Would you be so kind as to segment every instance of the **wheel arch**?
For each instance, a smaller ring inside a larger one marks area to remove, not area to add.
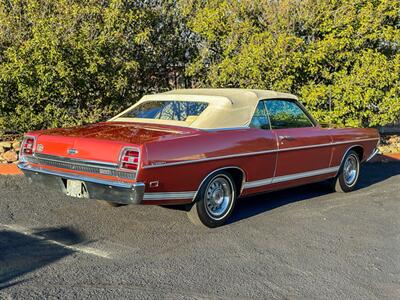
[[[241,194],[244,186],[244,184],[246,181],[246,175],[245,171],[241,168],[237,166],[225,166],[227,167],[222,167],[214,170],[206,175],[200,183],[198,187],[192,200],[192,202],[194,202],[197,196],[200,189],[204,183],[208,179],[216,173],[220,171],[225,171],[229,173],[232,177],[234,181],[238,198]]]
[[[364,147],[360,145],[357,145],[350,149],[353,150],[357,153],[360,160],[360,162],[362,162],[364,158],[364,152],[365,154]]]
[[[335,176],[337,176],[339,173],[343,165],[344,160],[348,153],[352,150],[356,152],[359,158],[361,164],[362,160],[363,162],[364,152],[364,148],[362,145],[358,144],[356,145],[352,145],[345,151],[340,163],[339,168]]]

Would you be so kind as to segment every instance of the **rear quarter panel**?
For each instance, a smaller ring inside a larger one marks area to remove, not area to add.
[[[277,149],[276,136],[264,130],[250,129],[238,129],[206,132],[204,131],[194,135],[175,139],[145,143],[141,169],[137,180],[146,183],[146,192],[165,192],[188,191],[196,191],[204,178],[212,172],[221,168],[234,166],[244,171],[245,180],[255,180],[273,176],[276,162],[276,152],[246,155],[248,153],[263,152]],[[149,188],[150,181],[159,181],[159,186],[155,188]]]

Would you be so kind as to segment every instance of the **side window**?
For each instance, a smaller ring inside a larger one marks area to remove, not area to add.
[[[313,127],[314,125],[303,110],[299,106],[295,101],[285,100],[266,100],[266,106],[268,111],[272,129],[296,128]]]
[[[267,112],[265,106],[264,101],[259,101],[255,112],[250,123],[250,127],[254,128],[265,129],[270,129],[270,126]]]

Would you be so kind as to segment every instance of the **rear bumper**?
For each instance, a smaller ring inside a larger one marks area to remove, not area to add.
[[[130,183],[110,181],[60,172],[56,172],[44,169],[34,168],[28,163],[22,162],[17,165],[25,175],[32,182],[43,185],[50,189],[55,189],[65,194],[66,194],[66,189],[65,182],[67,179],[78,180],[84,182],[88,192],[90,199],[94,199],[123,204],[140,204],[143,202],[145,186],[143,183]]]

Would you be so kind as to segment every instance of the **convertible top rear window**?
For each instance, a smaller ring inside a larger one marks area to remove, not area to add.
[[[178,121],[186,121],[190,117],[196,117],[200,115],[207,107],[208,103],[201,102],[183,101],[147,101],[135,107],[131,110],[119,117],[124,118],[135,118],[156,119]]]

